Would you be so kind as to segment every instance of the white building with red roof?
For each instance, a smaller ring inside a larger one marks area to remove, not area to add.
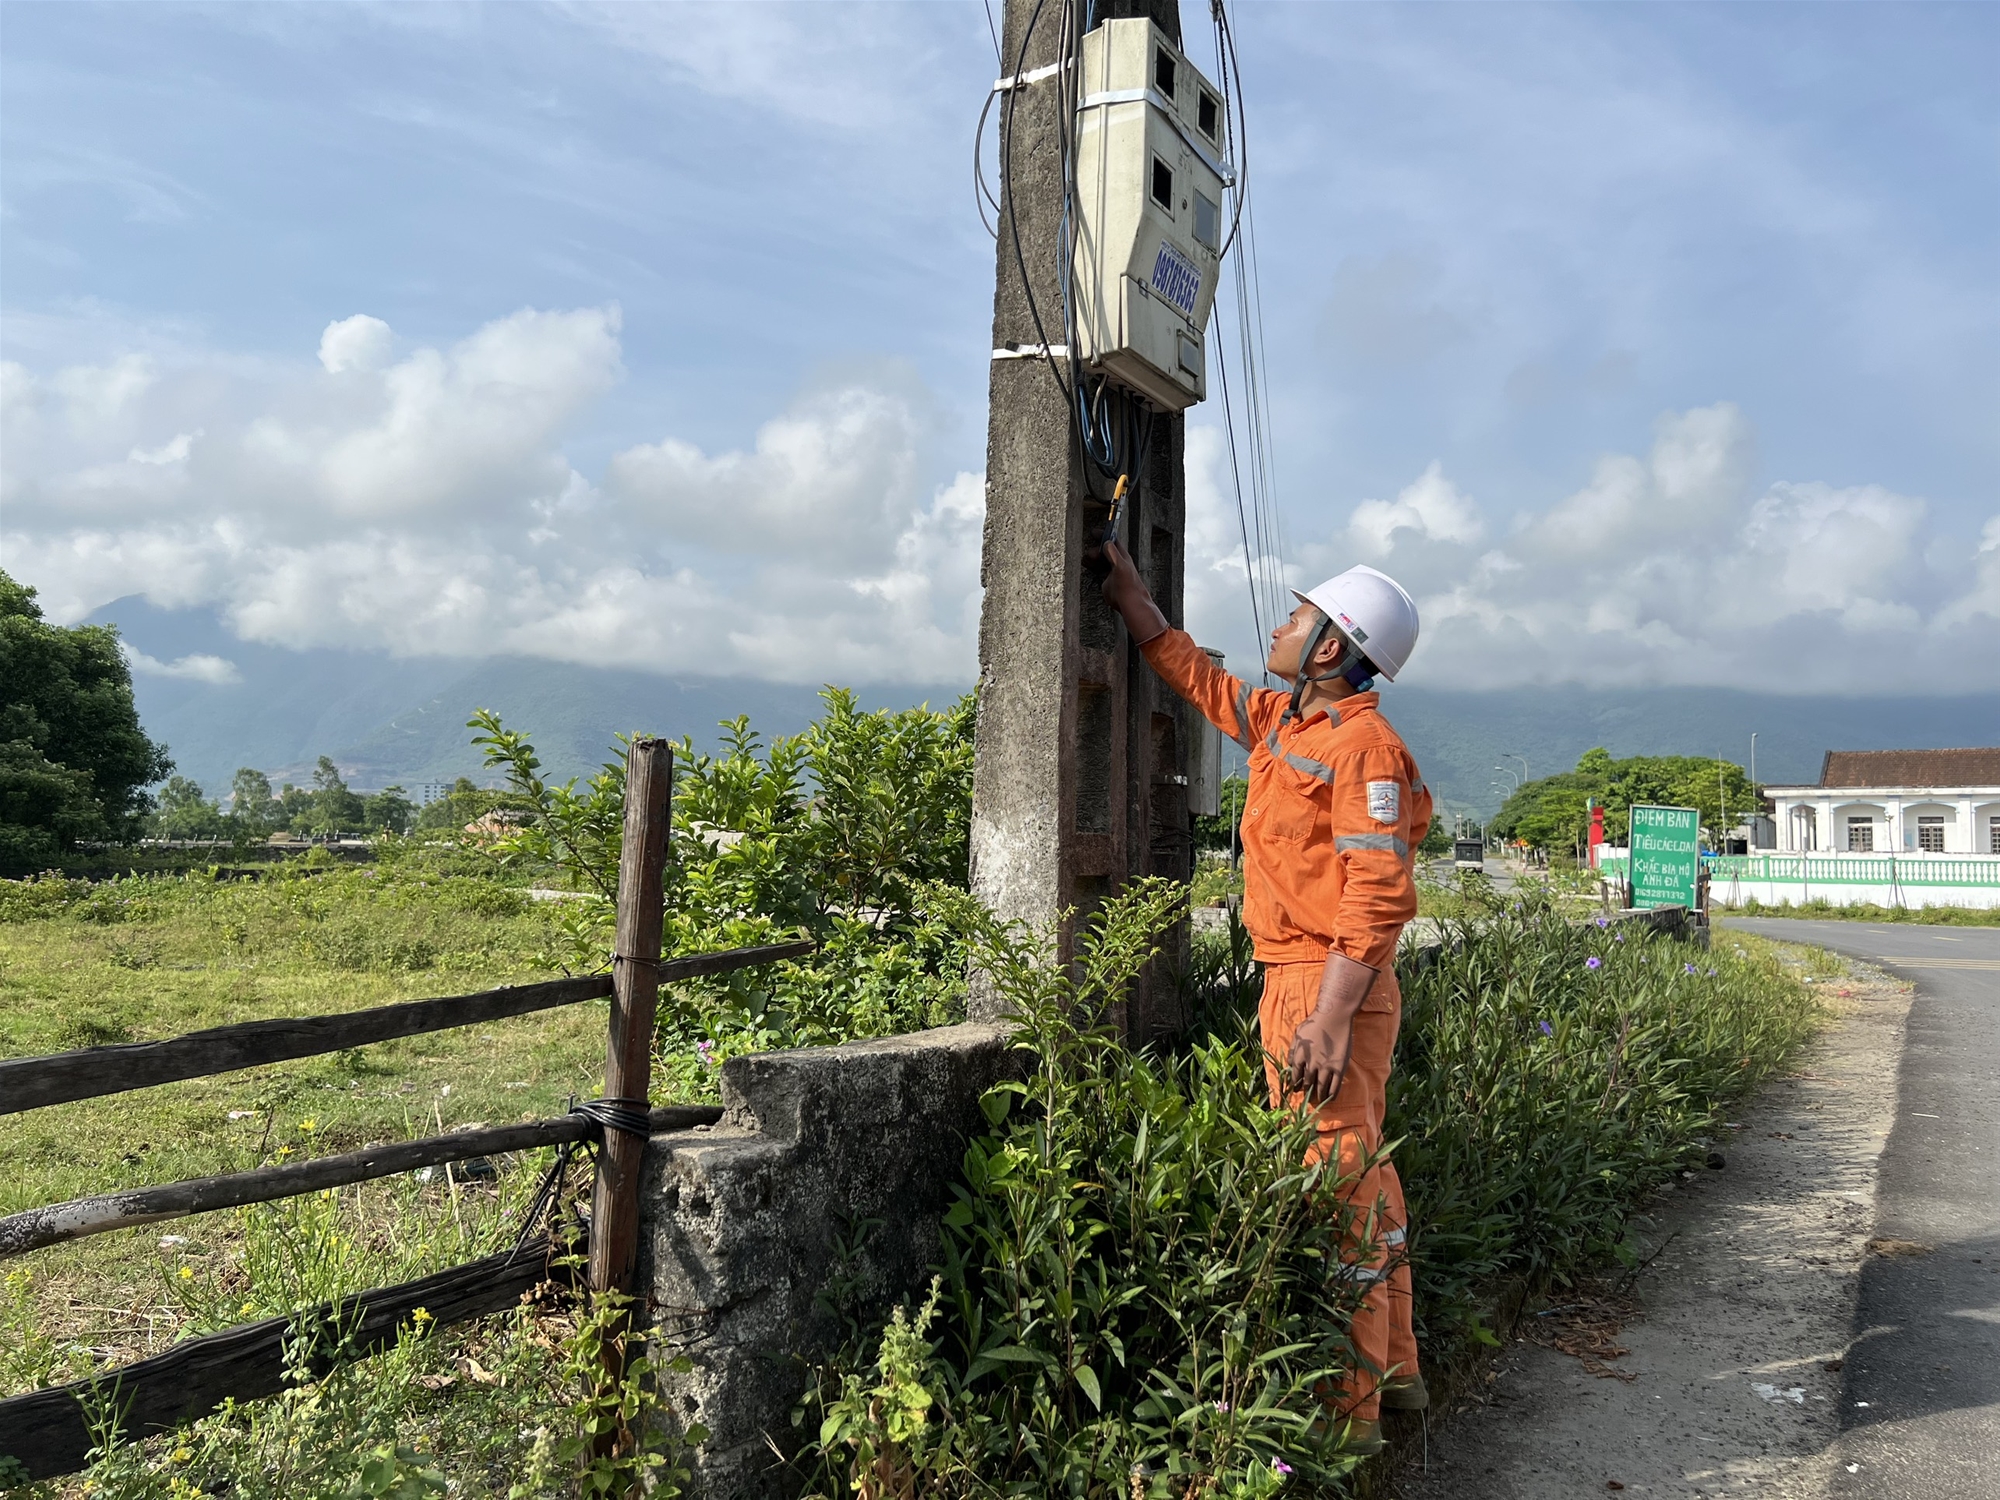
[[[1764,787],[1773,807],[1779,851],[1798,853],[2000,855],[2000,748],[1827,752],[1817,785]]]

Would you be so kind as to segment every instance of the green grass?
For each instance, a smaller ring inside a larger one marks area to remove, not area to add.
[[[1752,900],[1731,911],[1745,916],[1927,925],[1965,926],[2000,926],[2000,908],[1978,909],[1949,906],[1887,907],[1871,904],[1835,905],[1820,899],[1799,905],[1789,902],[1771,906]]]
[[[150,877],[93,885],[59,880],[0,886],[0,1056],[34,1055],[106,1043],[157,1039],[231,1022],[335,1012],[549,976],[539,954],[552,938],[548,908],[487,874],[411,859],[358,869],[294,865],[273,879],[220,885],[203,878]],[[241,1169],[450,1129],[561,1113],[568,1095],[594,1096],[601,1078],[607,1005],[593,1003],[0,1118],[0,1213],[85,1195]],[[34,1274],[42,1333],[60,1345],[83,1344],[123,1359],[155,1351],[193,1326],[235,1321],[246,1281],[239,1264],[243,1217],[219,1213],[52,1247],[12,1264]],[[456,1192],[403,1179],[346,1190],[337,1200],[360,1254],[314,1293],[346,1292],[465,1259],[521,1170]],[[162,1251],[163,1234],[186,1238]]]

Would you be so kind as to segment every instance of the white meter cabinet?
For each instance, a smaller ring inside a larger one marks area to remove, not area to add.
[[[1110,377],[1161,410],[1180,411],[1206,397],[1205,334],[1216,290],[1223,236],[1223,188],[1232,179],[1226,160],[1226,121],[1222,95],[1150,21],[1142,18],[1106,21],[1082,38],[1082,88],[1076,128],[1073,291],[1078,368]]]

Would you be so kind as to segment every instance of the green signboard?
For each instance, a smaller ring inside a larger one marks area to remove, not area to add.
[[[1697,902],[1697,874],[1699,866],[1699,827],[1697,810],[1686,807],[1634,806],[1630,808],[1629,870],[1632,906],[1642,909],[1679,906],[1694,910]]]

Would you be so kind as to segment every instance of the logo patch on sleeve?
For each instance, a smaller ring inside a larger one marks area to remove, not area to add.
[[[1388,780],[1367,782],[1368,815],[1372,820],[1386,824],[1394,824],[1400,822],[1400,782]]]

